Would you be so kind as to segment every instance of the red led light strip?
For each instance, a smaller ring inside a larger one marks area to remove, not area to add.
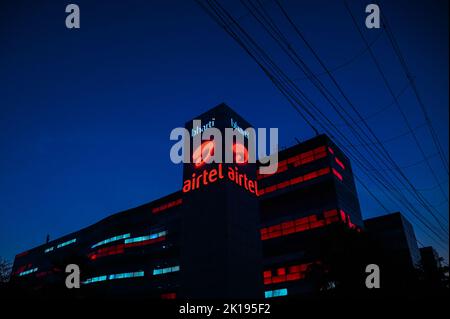
[[[161,294],[161,299],[171,300],[176,299],[176,293],[164,293],[166,294]]]
[[[291,281],[301,280],[301,279],[305,278],[306,273],[310,265],[315,263],[306,263],[304,264],[293,265],[286,267],[281,267],[276,269],[276,274],[274,275],[272,270],[267,270],[263,272],[264,283],[265,285],[281,283]]]
[[[276,173],[272,174],[257,174],[257,179],[263,179],[288,170],[288,164],[296,167],[318,160],[327,156],[326,148],[325,146],[321,146],[310,151],[302,153],[286,159],[278,162],[278,168]]]
[[[337,170],[333,168],[332,171],[335,176],[341,181],[343,181],[343,177],[342,176]]]
[[[284,182],[279,183],[265,188],[258,191],[258,195],[260,196],[274,191],[282,189],[286,187],[301,183],[330,173],[331,171],[329,167],[327,167],[298,177],[293,178]]]
[[[168,209],[182,204],[182,198],[175,200],[164,204],[160,206],[156,207],[152,209],[152,213],[154,213],[155,214]]]
[[[345,166],[336,156],[335,158],[335,162],[344,170],[345,170]]]
[[[266,240],[283,236],[316,228],[335,223],[340,221],[337,209],[326,211],[323,213],[324,219],[318,220],[316,215],[312,215],[305,217],[264,228],[260,229],[261,236],[261,240]]]

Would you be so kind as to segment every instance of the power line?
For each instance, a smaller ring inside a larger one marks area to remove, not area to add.
[[[416,85],[415,80],[411,73],[404,57],[396,40],[392,30],[389,25],[389,24],[385,15],[383,15],[382,25],[386,31],[389,40],[397,56],[404,71],[405,75],[410,83],[413,90],[415,96],[422,111],[431,135],[433,140],[433,142],[439,153],[442,162],[448,174],[449,174],[449,166],[448,161],[443,151],[443,149],[435,129],[432,124],[431,120],[426,107],[419,93],[418,89]]]
[[[361,30],[347,2],[344,0],[344,4],[352,19],[354,25],[363,41],[368,48],[371,57],[377,69],[381,76],[386,87],[391,95],[396,101],[396,105],[400,113],[408,128],[411,132],[414,140],[420,152],[425,159],[426,157],[425,152],[418,139],[416,135],[413,131],[410,123],[406,115],[397,100],[391,86],[384,73],[375,55],[372,50],[368,45],[367,40]],[[434,179],[435,179],[438,184],[439,180],[436,174],[429,161],[426,161],[428,167]],[[444,197],[448,203],[448,198],[445,192],[441,186],[440,190]]]
[[[216,18],[208,11],[207,11],[220,26],[236,40],[255,61],[262,68],[265,73],[283,94],[286,96],[286,92],[289,96],[289,102],[296,101],[303,109],[305,105],[299,102],[298,98],[301,98],[310,104],[312,103],[295,85],[274,63],[263,51],[261,52],[253,53],[252,50],[251,45],[256,46],[256,50],[262,50],[254,41],[230,15],[225,11],[223,13],[227,17],[221,16],[220,10],[224,10],[217,2],[213,3],[213,1],[208,1],[208,6],[219,16]],[[258,60],[258,57],[263,59],[272,66],[279,75],[288,79],[289,83],[300,96],[297,97],[291,92],[282,86],[279,80],[272,74],[267,72],[269,71],[266,67],[262,65],[262,62]],[[407,203],[405,205],[409,206],[415,216],[419,221],[439,238],[443,240],[427,223],[422,217],[414,212],[414,207],[413,207]],[[250,44],[250,48],[246,42],[246,40],[240,39],[238,35],[231,28],[233,24],[237,25],[236,28],[241,32]],[[313,119],[317,121],[314,115],[309,112],[308,113]],[[232,21],[229,23],[224,22],[226,17]],[[316,111],[323,116],[320,110],[316,109]],[[330,132],[329,136],[333,136]],[[386,195],[390,195],[389,191]],[[365,165],[361,164],[363,168]]]
[[[349,65],[365,54],[367,51],[368,53],[368,48],[366,47],[361,50],[361,51],[357,53],[346,61],[341,63],[334,67],[330,68],[330,72],[335,72]],[[370,44],[370,47],[373,47],[376,42],[380,39],[382,35],[384,30],[382,28],[381,30],[375,37]],[[327,75],[327,72],[319,72],[314,74],[314,76],[320,76]],[[305,76],[306,77],[294,78],[294,81],[298,81],[302,80],[309,79],[309,77]]]
[[[265,11],[263,6],[258,2],[263,13],[266,14],[267,19],[260,13],[261,18],[264,19],[269,26],[274,31],[275,35],[271,33],[261,20],[258,18],[246,4],[246,2],[241,1],[263,27],[280,46],[283,50],[304,73],[313,77],[318,82],[312,82],[326,99],[337,113],[343,118],[347,125],[352,126],[345,119],[337,108],[338,106],[354,123],[354,120],[340,104],[338,101],[314,75],[311,71],[308,71],[308,67],[296,53],[292,46],[285,38]],[[350,101],[327,68],[314,50],[290,18],[287,13],[278,1],[276,2],[289,22],[293,27],[298,35],[308,47],[319,62],[321,66],[325,69],[339,91],[346,100],[353,110],[360,118],[379,144],[381,144],[379,140]],[[399,170],[398,166],[383,146],[382,148],[383,152],[387,155],[389,160],[395,165],[404,179],[408,182],[419,201],[425,209],[429,211],[431,215],[435,218],[441,228],[446,232],[435,215],[430,209],[430,205],[414,188],[414,187],[407,177]],[[277,34],[285,43],[288,50],[292,52],[301,64],[300,66],[280,43],[279,39],[275,39]],[[248,0],[249,5],[255,10],[259,10]],[[360,135],[354,131],[355,136],[359,139],[361,139]],[[363,134],[368,138],[366,131],[362,130]],[[334,104],[329,98],[332,97],[336,104]],[[379,157],[378,151],[374,153],[374,155]],[[329,96],[325,94],[326,92]]]

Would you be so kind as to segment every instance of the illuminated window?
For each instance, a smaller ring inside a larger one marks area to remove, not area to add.
[[[288,158],[284,160],[278,162],[277,172],[273,174],[258,174],[256,179],[263,179],[288,170],[288,165],[294,167],[298,167],[310,163],[310,162],[318,160],[327,156],[326,148],[325,146],[321,146],[309,151],[305,152]]]
[[[153,271],[153,275],[160,275],[168,273],[177,272],[180,270],[180,266],[175,266],[171,267],[155,269]]]
[[[272,298],[276,297],[287,296],[288,294],[288,290],[286,288],[282,288],[284,289],[281,289],[265,291],[265,298]]]
[[[339,221],[338,213],[336,209],[332,210],[328,210],[323,213],[324,219],[318,219],[316,215],[311,215],[294,220],[283,222],[283,223],[267,227],[260,230],[262,240],[265,240],[288,235],[294,233],[302,232],[308,230],[325,226]]]
[[[138,271],[136,272],[131,272],[115,274],[108,275],[104,275],[90,278],[84,281],[83,284],[88,284],[92,283],[105,281],[110,280],[124,279],[131,278],[143,277],[144,275],[144,271]]]
[[[68,245],[75,243],[77,239],[75,238],[76,239],[72,239],[68,241],[61,243],[57,245],[57,248],[61,248]]]
[[[46,251],[43,252],[47,253],[50,252],[54,250],[54,249],[53,245],[52,247],[50,247],[44,250]]]
[[[267,270],[263,272],[264,282],[265,285],[280,283],[299,280],[304,279],[309,266],[314,263],[305,263],[303,264],[291,265],[287,267],[278,267],[275,271]]]
[[[314,171],[305,175],[296,177],[289,180],[267,187],[258,191],[258,195],[260,196],[277,190],[283,189],[286,187],[298,184],[330,173],[330,169],[331,168],[327,167],[316,171]]]
[[[116,241],[123,239],[129,238],[130,237],[130,233],[125,234],[121,235],[120,235],[109,238],[99,242],[93,245],[91,248],[93,248]]]
[[[35,272],[39,269],[37,267],[29,270],[23,271],[19,273],[19,276],[24,276]]]
[[[107,276],[106,275],[102,275],[104,276],[101,276],[90,278],[83,282],[83,284],[88,284],[98,282],[105,281],[107,280]]]
[[[143,236],[132,238],[127,239],[125,240],[125,244],[127,244],[139,242],[150,240],[166,236],[167,235],[167,231],[162,231],[160,232],[151,234],[147,236]]]

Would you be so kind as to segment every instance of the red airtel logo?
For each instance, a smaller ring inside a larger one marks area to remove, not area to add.
[[[214,150],[215,146],[214,141],[205,141],[199,146],[194,150],[192,158],[194,164],[196,168],[198,168],[209,162],[214,155]],[[244,164],[248,162],[248,150],[243,144],[239,143],[234,143],[231,150],[233,153],[233,158],[237,164]]]

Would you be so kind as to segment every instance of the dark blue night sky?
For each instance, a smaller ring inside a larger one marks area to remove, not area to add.
[[[314,134],[302,120],[248,55],[193,1],[80,1],[0,1],[0,256],[12,260],[15,254],[43,243],[48,233],[55,238],[93,223],[113,213],[151,201],[181,188],[181,166],[170,162],[170,131],[194,116],[222,102],[227,103],[256,127],[279,127],[280,146],[289,146]],[[367,52],[362,54],[364,46],[342,1],[320,0],[286,1],[282,3],[329,67],[354,103],[417,188],[443,214],[447,214],[449,204],[439,190]],[[381,10],[388,18],[425,103],[448,158],[448,1],[385,1],[380,3]],[[408,87],[399,99],[444,188],[448,191],[448,176],[440,162],[412,90]],[[396,93],[400,93],[408,82],[386,36],[379,31],[364,29]],[[288,60],[263,33],[239,1],[221,1],[261,42],[281,62]],[[343,124],[298,69],[291,67],[288,72],[339,126]],[[65,6],[71,2],[79,4],[81,11],[81,30],[65,29]],[[358,189],[365,218],[385,214],[380,206],[359,185]],[[322,70],[314,63],[303,45],[284,24],[298,50],[319,74]],[[362,27],[365,17],[364,8],[370,1],[355,1],[349,3]],[[262,0],[279,22],[282,18],[272,0]],[[393,212],[402,208],[386,200],[377,188],[372,190]],[[416,227],[416,236],[424,245],[435,244]],[[448,258],[448,252],[440,248],[439,252]],[[372,182],[365,179],[371,188]]]

